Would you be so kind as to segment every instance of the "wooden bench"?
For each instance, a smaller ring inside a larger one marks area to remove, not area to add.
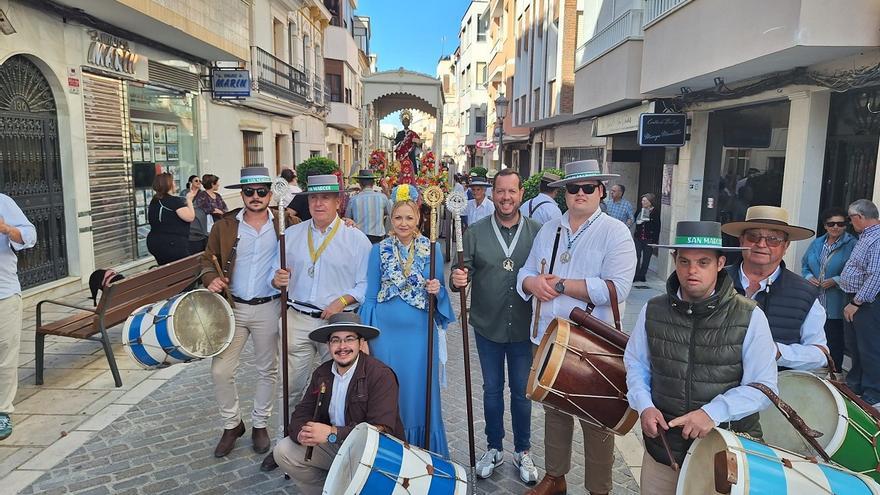
[[[111,284],[102,291],[97,307],[93,308],[83,307],[55,300],[43,300],[38,303],[36,309],[35,362],[37,385],[43,385],[45,335],[52,335],[96,341],[102,344],[117,388],[122,386],[121,378],[112,350],[108,329],[124,322],[139,307],[167,299],[181,292],[195,281],[200,273],[200,262],[201,252],[171,263],[139,273]],[[44,303],[82,310],[78,313],[50,323],[43,323],[42,308]]]

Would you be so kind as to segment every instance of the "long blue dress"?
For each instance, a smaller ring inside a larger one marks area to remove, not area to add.
[[[398,241],[391,238],[373,246],[369,259],[366,295],[360,310],[361,319],[366,324],[379,328],[380,335],[369,342],[371,354],[392,368],[396,373],[399,383],[399,407],[407,442],[448,458],[449,454],[445,430],[442,417],[439,375],[440,369],[438,327],[447,325],[455,319],[444,282],[442,249],[437,246],[435,261],[436,277],[441,283],[441,289],[437,297],[435,317],[432,375],[431,424],[431,444],[429,448],[424,445],[427,353],[427,309],[419,309],[403,299],[399,294],[380,302],[379,292],[382,288],[382,277],[389,278],[387,264],[383,263],[381,251],[384,243],[387,257],[389,243]],[[420,266],[424,280],[429,279],[430,264],[418,250],[413,268]],[[401,256],[406,260],[408,255],[406,249],[400,249]],[[418,297],[428,298],[423,286]],[[428,247],[427,240],[423,238],[423,247]]]

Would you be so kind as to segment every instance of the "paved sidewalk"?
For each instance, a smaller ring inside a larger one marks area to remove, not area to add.
[[[226,459],[214,459],[211,453],[221,430],[214,400],[208,360],[145,372],[127,358],[119,343],[120,327],[112,329],[116,359],[122,369],[123,389],[116,389],[99,344],[52,337],[47,339],[47,371],[43,387],[33,386],[33,308],[26,308],[20,371],[20,389],[16,400],[15,433],[0,445],[0,485],[5,493],[112,493],[116,494],[193,493],[298,493],[292,484],[276,473],[264,474],[257,469],[262,457],[250,449],[249,432]],[[467,432],[459,327],[453,325],[449,333],[449,387],[443,392],[443,408],[452,459],[466,467],[468,463]],[[642,452],[636,432],[617,439],[617,457],[614,468],[615,494],[635,494]],[[478,482],[478,493],[522,493],[527,488],[518,481],[509,454],[505,463],[491,479]],[[642,305],[663,286],[657,279],[645,289],[633,289],[627,302],[624,319],[625,329],[632,325]],[[539,467],[543,467],[543,415],[539,405],[533,408],[533,450]],[[573,469],[569,477],[570,494],[583,494],[583,459],[578,446],[574,448]],[[255,374],[249,344],[239,374],[239,384],[253,383]],[[481,380],[475,345],[471,334],[471,364],[475,398],[480,396]],[[480,400],[474,400],[475,434],[480,453],[484,425]],[[251,390],[241,386],[243,412],[250,409]],[[88,305],[84,291],[66,300]],[[509,415],[506,419],[507,439],[512,438]]]

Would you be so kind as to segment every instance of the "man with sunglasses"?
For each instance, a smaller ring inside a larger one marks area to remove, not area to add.
[[[722,232],[739,238],[740,246],[748,249],[743,251],[741,264],[727,266],[728,274],[733,281],[737,292],[755,300],[767,316],[777,349],[777,365],[782,368],[805,370],[821,368],[827,365],[827,342],[824,330],[826,313],[818,299],[819,289],[801,276],[787,269],[783,258],[791,242],[812,238],[814,233],[811,229],[790,225],[788,210],[773,206],[752,206],[747,210],[745,221],[728,223],[722,226]]]
[[[600,203],[606,195],[604,182],[619,175],[602,173],[597,160],[586,160],[565,164],[565,179],[550,183],[554,187],[564,187],[568,211],[559,218],[547,222],[538,233],[527,260],[518,273],[516,286],[521,297],[527,301],[533,298],[541,305],[540,319],[530,336],[533,343],[539,344],[548,325],[556,317],[568,318],[573,308],[594,304],[593,316],[613,323],[610,291],[605,281],[612,283],[620,301],[625,300],[630,291],[636,267],[635,246],[627,226],[601,211]],[[572,416],[545,407],[545,436],[546,476],[526,495],[553,495],[567,493],[565,476],[570,469],[574,423]],[[608,494],[612,487],[611,471],[614,459],[614,439],[612,435],[581,421],[584,439],[585,473],[585,487],[591,495]],[[548,266],[542,270],[542,260],[546,260]]]
[[[317,345],[326,345],[331,359],[325,362],[314,371],[305,393],[289,418],[289,435],[278,442],[272,454],[277,465],[296,482],[303,494],[321,494],[327,474],[341,445],[358,424],[367,423],[386,433],[403,440],[404,430],[398,407],[399,385],[393,370],[377,359],[360,352],[361,343],[379,335],[379,329],[362,324],[358,315],[353,313],[339,313],[330,317],[327,323],[310,332],[308,336]],[[308,447],[313,449],[310,459],[306,460]]]
[[[270,442],[267,427],[273,404],[277,376],[279,292],[269,284],[278,247],[277,221],[268,208],[272,195],[270,187],[272,182],[267,167],[247,167],[242,169],[239,183],[227,186],[226,189],[240,189],[244,207],[230,212],[214,224],[201,259],[203,284],[213,292],[229,291],[235,303],[234,312],[235,330],[231,344],[221,353],[212,359],[212,374],[215,393],[224,425],[224,431],[213,455],[223,457],[231,452],[237,439],[245,433],[245,426],[241,417],[238,394],[234,374],[240,363],[240,356],[248,338],[252,339],[258,376],[254,394],[254,402],[251,414],[253,450],[259,453],[268,453]],[[216,255],[223,273],[217,273],[213,259]]]

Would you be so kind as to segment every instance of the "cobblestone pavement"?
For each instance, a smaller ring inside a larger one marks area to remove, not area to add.
[[[179,373],[92,437],[83,445],[21,492],[25,494],[160,494],[184,494],[235,493],[240,494],[299,493],[295,486],[277,472],[267,474],[259,471],[259,464],[263,457],[251,451],[249,432],[239,441],[231,454],[223,459],[214,459],[212,452],[221,428],[212,391],[209,360],[183,365]],[[460,328],[454,325],[449,332],[449,387],[443,392],[443,411],[452,459],[464,466],[468,466],[467,428]],[[625,458],[637,473],[641,452],[634,434],[618,440],[618,450],[614,466],[614,495],[638,494],[638,487]],[[518,479],[508,453],[505,462],[490,479],[478,481],[477,494],[521,494],[527,489]],[[624,319],[626,326],[631,325],[645,300],[658,293],[659,283],[654,281],[649,289],[634,289],[628,301]],[[568,475],[569,494],[583,494],[583,459],[579,435],[576,431],[572,473]],[[249,343],[239,373],[243,411],[249,411],[251,396],[246,384],[254,382],[255,375]],[[538,467],[543,467],[543,415],[540,405],[533,408],[533,451]],[[484,445],[482,410],[480,400],[474,400],[474,414],[478,456]],[[475,345],[471,334],[471,366],[475,396],[479,397],[482,385]],[[506,418],[506,439],[512,439],[509,414]]]

